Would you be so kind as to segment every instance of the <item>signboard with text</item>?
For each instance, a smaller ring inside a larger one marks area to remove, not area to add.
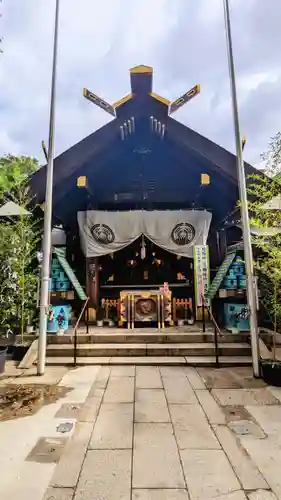
[[[194,269],[195,291],[195,299],[196,307],[202,307],[203,303],[202,296],[205,297],[209,288],[210,284],[210,276],[209,253],[209,249],[207,245],[195,245],[193,249],[194,263]],[[209,300],[205,299],[205,303],[209,305]]]

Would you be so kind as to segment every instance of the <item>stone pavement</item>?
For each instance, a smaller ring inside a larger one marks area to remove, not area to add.
[[[261,380],[253,380],[249,368],[197,369],[186,367],[173,367],[117,366],[113,367],[85,367],[70,371],[62,378],[60,384],[74,387],[67,397],[40,410],[37,415],[10,422],[0,423],[0,442],[6,444],[6,460],[0,466],[0,499],[5,500],[13,497],[19,500],[129,500],[208,500],[216,498],[223,500],[268,500],[281,499],[281,389],[266,387]],[[74,429],[59,436],[53,430],[58,428],[58,421],[62,426],[72,422]],[[20,451],[20,458],[15,451],[12,463],[9,458],[8,441],[12,447],[14,436]],[[28,427],[33,438],[24,443],[22,434]]]

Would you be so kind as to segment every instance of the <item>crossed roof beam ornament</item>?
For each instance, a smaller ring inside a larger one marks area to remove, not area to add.
[[[160,102],[168,107],[168,117],[200,93],[200,84],[196,84],[196,85],[183,94],[172,102],[163,97],[153,92],[148,92],[148,95],[154,99]],[[121,106],[129,100],[134,98],[135,94],[132,93],[125,96],[118,101],[112,104],[109,103],[105,100],[86,88],[84,88],[83,93],[84,97],[91,102],[105,111],[112,116],[115,117],[117,116],[116,109]],[[134,67],[131,71],[134,71]],[[137,70],[137,66],[135,69]]]

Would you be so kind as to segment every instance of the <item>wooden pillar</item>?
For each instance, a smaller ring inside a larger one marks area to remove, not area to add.
[[[219,242],[220,258],[221,262],[225,257],[227,252],[227,243],[226,230],[220,230],[219,233]]]
[[[98,257],[93,258],[86,258],[86,275],[87,291],[87,295],[90,297],[89,304],[92,307],[97,307],[99,303],[99,270]]]

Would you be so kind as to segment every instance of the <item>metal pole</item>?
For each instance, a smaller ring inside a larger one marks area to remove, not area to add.
[[[37,375],[44,375],[45,366],[47,333],[47,314],[49,298],[50,265],[51,253],[51,241],[52,219],[53,176],[54,150],[55,107],[56,101],[56,87],[58,40],[59,16],[59,8],[60,0],[56,0],[55,23],[54,35],[53,56],[51,94],[50,111],[49,134],[48,159],[47,166],[45,204],[44,211],[44,226],[43,249],[43,256],[41,280],[40,313],[39,333],[38,354]]]
[[[237,167],[238,183],[241,206],[241,212],[243,232],[245,262],[247,281],[247,296],[248,306],[250,313],[250,326],[253,370],[254,376],[259,377],[260,373],[259,364],[259,353],[258,326],[256,304],[256,297],[254,279],[253,260],[250,228],[248,208],[246,183],[244,167],[242,144],[240,135],[239,118],[234,63],[231,30],[229,0],[223,0],[224,4],[225,29],[226,33],[228,58],[229,71],[233,111],[237,161]]]

